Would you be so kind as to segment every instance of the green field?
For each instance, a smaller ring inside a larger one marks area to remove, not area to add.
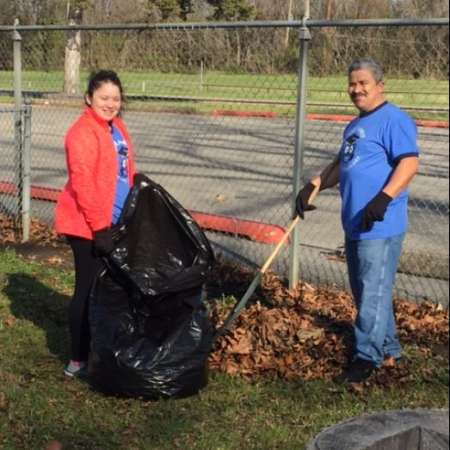
[[[68,346],[66,311],[73,284],[73,273],[63,269],[26,261],[11,251],[1,251],[0,259],[0,448],[4,450],[42,450],[50,440],[60,440],[65,450],[131,450],[135,449],[170,450],[176,449],[203,450],[301,450],[319,431],[340,421],[363,413],[412,407],[448,408],[448,361],[443,357],[430,357],[411,344],[406,347],[406,356],[413,372],[407,383],[390,387],[369,387],[362,393],[347,390],[328,381],[301,382],[263,381],[251,384],[243,380],[212,372],[209,387],[198,397],[179,401],[148,402],[105,397],[93,391],[84,383],[65,379],[62,373]]]
[[[187,112],[198,113],[210,112],[216,109],[233,109],[249,111],[270,111],[289,116],[294,116],[297,87],[297,79],[295,75],[271,75],[229,74],[218,72],[212,72],[193,74],[123,72],[119,73],[124,83],[125,89],[131,104],[140,109],[170,109]],[[388,99],[400,106],[411,109],[411,114],[418,118],[448,120],[449,94],[449,86],[447,81],[430,80],[387,80]],[[354,113],[354,108],[350,105],[346,92],[346,79],[343,77],[311,78],[309,82],[308,100],[310,104],[308,112],[323,113]],[[23,91],[37,93],[60,93],[63,85],[63,72],[39,72],[25,71],[23,75]],[[0,90],[12,90],[13,73],[2,71],[0,75]],[[84,89],[88,74],[83,72],[82,85]]]

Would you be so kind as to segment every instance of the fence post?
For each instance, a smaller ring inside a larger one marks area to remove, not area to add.
[[[304,152],[305,144],[305,133],[306,111],[308,67],[308,61],[309,43],[311,39],[311,34],[306,25],[306,19],[301,27],[299,36],[300,44],[299,83],[298,88],[296,129],[294,162],[293,185],[293,211],[295,214],[295,198],[301,186],[303,175]],[[294,230],[291,242],[289,273],[289,285],[291,289],[297,287],[299,280],[300,242],[300,231],[298,225]]]
[[[15,130],[14,134],[15,144],[15,181],[18,203],[14,219],[16,227],[20,228],[19,219],[20,211],[22,210],[20,189],[22,178],[22,133],[22,106],[23,102],[22,93],[22,38],[19,32],[15,29],[13,32],[13,61],[14,83],[14,98],[15,102],[14,115]],[[15,18],[14,27],[19,26],[19,20]]]
[[[200,90],[203,91],[204,85],[204,61],[202,58],[200,68]]]
[[[26,97],[24,108],[24,127],[22,153],[22,165],[21,195],[22,217],[22,242],[28,242],[30,237],[31,211],[31,146],[32,132],[31,128],[32,122],[32,113],[31,100]]]

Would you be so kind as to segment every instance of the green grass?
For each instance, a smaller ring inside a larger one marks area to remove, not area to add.
[[[218,109],[236,109],[254,111],[273,111],[282,115],[293,116],[295,112],[296,93],[298,84],[296,75],[270,75],[230,74],[219,72],[207,72],[202,78],[199,74],[182,74],[150,72],[120,72],[129,99],[140,98],[139,109],[159,110],[171,108],[183,112],[206,113]],[[406,108],[449,108],[449,89],[447,81],[429,80],[388,80],[387,84],[388,100]],[[309,83],[310,112],[321,113],[336,113],[353,114],[355,109],[349,103],[346,91],[346,77],[329,77],[323,78],[311,77]],[[61,92],[63,84],[63,72],[53,72],[24,71],[22,84],[25,91],[42,92]],[[413,115],[418,118],[448,120],[448,111],[433,112],[429,111],[413,111]],[[0,89],[12,89],[12,72],[2,71],[0,75]],[[162,103],[153,96],[186,97],[205,100],[209,102],[175,100]],[[88,73],[82,73],[82,87],[86,85]],[[290,105],[273,105],[278,101],[293,103]],[[221,102],[222,99],[235,99],[235,103]],[[260,104],[249,104],[244,101],[268,102]],[[328,106],[316,105],[316,103],[329,103],[334,105]]]
[[[62,371],[68,348],[66,310],[73,283],[73,274],[63,270],[25,261],[12,251],[0,253],[0,448],[4,450],[41,450],[48,441],[55,439],[63,443],[65,450],[97,450],[134,449],[170,450],[175,449],[212,450],[271,449],[294,450],[303,449],[308,441],[323,428],[362,413],[411,407],[443,408],[448,406],[448,362],[441,358],[428,358],[413,346],[407,347],[407,357],[415,370],[408,384],[384,388],[371,387],[362,395],[340,388],[331,382],[319,381],[305,383],[301,382],[265,381],[251,384],[241,379],[212,373],[209,387],[197,397],[179,401],[148,402],[105,397],[93,391],[84,382],[65,380]],[[428,377],[419,375],[426,366]]]

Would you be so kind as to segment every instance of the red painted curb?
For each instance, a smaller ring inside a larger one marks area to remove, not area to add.
[[[216,110],[211,114],[216,117],[228,116],[241,117],[249,117],[272,118],[277,118],[279,114],[272,112],[252,112],[225,110]],[[357,116],[341,115],[315,114],[308,114],[305,119],[312,121],[326,121],[342,123],[347,123],[353,120]],[[416,120],[417,127],[449,129],[449,121],[425,120]]]
[[[39,200],[49,201],[56,202],[58,198],[60,191],[61,190],[50,188],[48,188],[36,186],[32,186],[31,191],[32,198]]]
[[[238,219],[232,217],[209,214],[196,211],[192,211],[191,214],[194,219],[202,229],[209,231],[226,233],[232,235],[246,238],[259,243],[270,244],[278,244],[285,234],[285,229],[279,226],[265,223]],[[59,189],[37,186],[31,186],[31,195],[33,199],[45,201],[56,202],[60,191]],[[17,187],[12,183],[0,182],[0,192],[7,194],[17,194]]]
[[[307,120],[316,121],[321,121],[342,122],[349,122],[355,118],[355,116],[343,115],[338,115],[316,114],[307,114],[306,118]]]
[[[418,127],[435,128],[445,129],[449,129],[449,122],[443,121],[420,120],[419,120],[417,120],[416,123]]]
[[[10,194],[16,194],[17,190],[16,186],[11,183],[0,182],[0,191],[1,193]]]
[[[33,199],[39,200],[56,202],[57,199],[60,192],[60,190],[52,188],[48,188],[36,186],[31,186],[31,195]],[[0,193],[11,194],[17,194],[17,187],[12,183],[4,182],[0,182]]]
[[[349,122],[357,116],[338,115],[314,114],[309,114],[306,116],[307,120],[318,121],[348,122]],[[415,120],[418,127],[434,128],[449,129],[449,121],[425,120]]]
[[[248,117],[269,118],[277,118],[278,114],[274,112],[260,112],[244,111],[222,110],[216,110],[211,114],[215,117],[229,116],[240,117]]]
[[[217,231],[248,238],[250,240],[261,243],[268,244],[278,244],[284,236],[286,230],[280,226],[253,221],[237,219],[233,217],[214,215],[193,211],[191,211],[192,216],[202,229],[212,231]]]

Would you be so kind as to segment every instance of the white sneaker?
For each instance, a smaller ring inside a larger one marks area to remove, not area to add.
[[[66,367],[65,366],[64,373],[65,375],[71,378],[78,377],[83,377],[87,376],[87,364],[86,362],[82,362],[72,361],[72,359]]]

